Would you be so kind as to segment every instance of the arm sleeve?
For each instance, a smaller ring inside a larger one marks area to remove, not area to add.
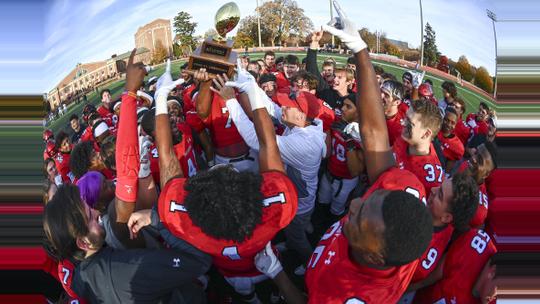
[[[259,144],[254,125],[249,119],[245,113],[236,99],[230,99],[225,102],[230,116],[238,131],[248,146],[253,149],[259,151]]]
[[[320,92],[328,88],[329,88],[329,86],[321,75],[317,64],[317,50],[315,50],[308,48],[306,60],[306,70],[317,77],[318,83],[317,92]]]

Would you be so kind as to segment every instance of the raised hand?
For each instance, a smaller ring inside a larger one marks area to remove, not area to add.
[[[333,0],[333,4],[338,16],[333,18],[328,24],[322,26],[323,30],[333,35],[338,37],[353,53],[357,53],[366,48],[367,46],[360,36],[358,31],[355,25],[352,21],[348,19],[345,13],[341,8],[337,1]]]
[[[184,83],[184,79],[180,78],[175,81],[172,80],[171,71],[171,64],[170,59],[168,59],[166,65],[166,67],[165,72],[161,75],[156,84],[156,96],[164,94],[166,96],[178,85]]]
[[[414,88],[418,88],[422,83],[423,79],[425,75],[425,71],[421,71],[423,72],[412,72],[413,76],[413,78],[412,83]]]
[[[235,93],[233,88],[229,86],[226,86],[225,83],[229,80],[226,74],[221,75],[216,75],[216,77],[212,80],[214,84],[215,88],[214,87],[210,87],[211,90],[221,96],[223,100],[227,101],[227,100],[235,98]]]
[[[141,86],[145,76],[147,72],[143,63],[141,62],[134,63],[134,57],[137,49],[133,49],[130,55],[126,71],[126,83],[125,87],[128,92],[136,93]]]
[[[320,44],[320,40],[322,39],[324,31],[322,29],[318,31],[314,31],[311,35],[311,41],[310,48],[315,49],[319,48]]]

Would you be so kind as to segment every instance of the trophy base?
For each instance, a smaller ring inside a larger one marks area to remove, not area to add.
[[[196,49],[194,53],[190,56],[188,64],[188,70],[195,72],[201,68],[205,68],[211,78],[218,74],[227,74],[228,77],[232,77],[236,66],[237,54],[232,51],[232,41],[228,41],[221,43],[213,41],[212,38],[208,38],[203,44]]]

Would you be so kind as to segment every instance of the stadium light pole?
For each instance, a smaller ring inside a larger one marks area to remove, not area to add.
[[[333,18],[333,7],[332,0],[329,0],[330,10],[330,20],[334,19]],[[335,38],[333,34],[331,37],[332,44],[332,48],[334,48],[335,40]]]
[[[496,98],[497,86],[497,56],[497,38],[496,34],[495,23],[497,20],[495,13],[487,9],[486,8],[487,15],[492,21],[493,30],[494,34],[495,50],[495,77],[494,90],[493,97]]]
[[[257,11],[258,27],[258,40],[259,48],[263,47],[262,46],[261,37],[260,20],[259,0],[257,0],[256,3],[257,7]]]
[[[423,50],[424,52],[423,37],[423,30],[424,32],[423,19],[422,2],[422,0],[419,0],[420,10],[421,29],[421,41],[420,39],[421,44],[421,48],[420,53],[421,53],[420,62],[420,67],[423,66],[423,59],[424,55]]]

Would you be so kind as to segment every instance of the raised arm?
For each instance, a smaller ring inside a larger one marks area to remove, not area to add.
[[[116,198],[115,206],[116,212],[116,222],[121,223],[127,223],[129,217],[134,210],[137,197],[139,169],[139,146],[137,130],[136,101],[136,93],[139,88],[146,74],[143,63],[134,63],[135,49],[131,53],[128,63],[125,88],[127,93],[122,96],[122,100],[121,111],[123,111],[122,119],[119,123],[115,154],[117,174],[117,184],[115,192]]]
[[[317,60],[317,56],[318,50],[320,46],[320,41],[323,35],[323,30],[319,31],[314,31],[311,35],[311,39],[310,46],[307,51],[306,62],[306,70],[310,73],[316,76],[318,80],[317,93],[325,89],[329,88],[329,87],[325,79],[322,77],[318,67]]]
[[[195,80],[199,82],[199,87],[196,100],[195,101],[195,105],[197,113],[201,119],[205,119],[210,115],[212,98],[212,93],[210,89],[212,83],[205,69],[201,69],[195,72],[193,76]]]
[[[214,81],[219,90],[212,89],[223,97],[231,107],[237,107],[235,111],[230,111],[230,115],[236,120],[235,123],[239,131],[250,147],[256,147],[258,143],[259,157],[259,168],[260,172],[275,171],[285,172],[278,147],[273,124],[266,108],[266,104],[262,95],[265,92],[260,91],[252,75],[245,71],[238,69],[239,76],[237,82],[225,81],[228,79],[218,76]],[[232,90],[232,86],[236,87],[244,91],[248,97],[253,115],[253,123],[255,130],[256,138],[253,137],[253,132],[250,126],[251,123],[235,99],[236,104],[231,104],[231,99],[234,99],[234,94]],[[239,125],[240,124],[245,124],[245,126]]]
[[[334,4],[338,17],[334,18],[328,25],[323,25],[324,30],[340,38],[354,54],[356,58],[357,106],[359,112],[360,132],[363,144],[366,167],[368,176],[371,183],[375,181],[381,173],[393,166],[395,162],[393,156],[389,143],[388,132],[385,120],[381,99],[380,89],[366,48],[367,46],[361,38],[355,25],[348,19],[338,3],[334,0]]]
[[[155,96],[156,102],[156,144],[159,156],[160,182],[161,188],[163,189],[166,183],[173,177],[182,177],[183,175],[178,159],[176,157],[173,147],[170,123],[167,106],[167,97],[171,90],[183,82],[183,78],[173,82],[170,73],[170,60],[168,60],[165,73],[160,78],[157,83],[157,88]]]

